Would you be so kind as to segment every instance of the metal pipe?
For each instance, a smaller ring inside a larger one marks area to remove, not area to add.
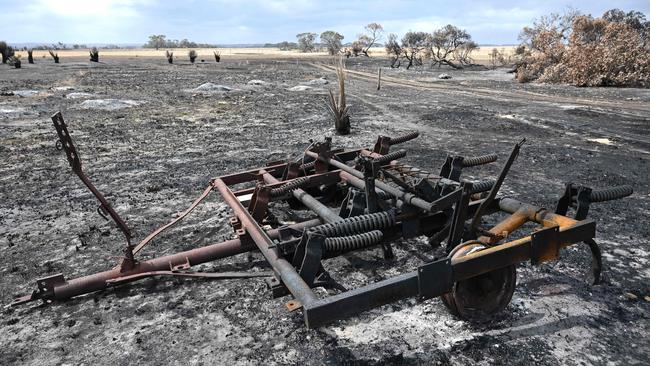
[[[107,280],[153,271],[169,270],[171,266],[189,262],[192,266],[255,250],[256,246],[234,239],[189,250],[136,263],[133,269],[121,272],[119,266],[107,271],[72,279],[53,288],[53,299],[62,300],[108,288]],[[289,226],[294,229],[299,230],[323,224],[319,218]],[[275,229],[268,232],[270,238],[279,238],[279,230]]]
[[[491,245],[495,244],[516,230],[523,225],[529,220],[528,215],[525,211],[521,210],[516,210],[513,214],[490,229],[488,233],[494,234],[494,236],[487,236],[487,235],[479,237],[477,240],[483,243]]]
[[[328,223],[336,222],[344,220],[339,215],[334,212],[328,207],[306,192],[302,189],[298,188],[292,191],[292,195],[320,217]],[[268,184],[275,184],[282,182],[264,170],[260,171],[264,180]]]
[[[280,256],[271,239],[267,234],[256,222],[245,207],[241,203],[234,194],[220,178],[213,181],[214,186],[219,190],[224,200],[233,210],[235,214],[240,220],[247,233],[255,243],[262,254],[277,274],[279,278],[295,298],[303,305],[310,303],[316,300],[316,296],[310,288],[287,260]]]
[[[545,209],[510,198],[500,198],[498,205],[500,210],[511,213],[519,211],[527,216],[528,220],[536,222],[545,226],[556,224],[559,226],[568,226],[577,223],[577,220],[561,215],[552,212]]]
[[[436,205],[421,199],[412,193],[404,192],[381,181],[375,180],[376,187],[405,202],[429,212],[435,209]],[[311,151],[307,151],[306,154],[311,157],[316,158],[337,168],[343,170],[341,177],[349,181],[351,181],[345,177],[350,177],[343,174],[344,172],[356,178],[363,179],[363,173],[341,162],[331,159],[323,157]]]

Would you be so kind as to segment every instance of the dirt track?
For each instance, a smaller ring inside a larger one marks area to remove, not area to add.
[[[474,155],[495,152],[503,159],[515,141],[529,139],[505,184],[502,193],[551,209],[567,181],[599,188],[623,184],[634,186],[635,194],[628,199],[594,205],[589,215],[599,223],[597,239],[604,253],[604,284],[592,288],[583,279],[589,264],[588,251],[583,246],[563,251],[561,261],[539,267],[524,264],[518,268],[518,288],[506,312],[486,324],[470,324],[450,316],[439,300],[398,302],[316,330],[306,330],[299,313],[286,313],[283,299],[272,300],[262,280],[226,281],[150,280],[49,306],[4,309],[0,321],[0,358],[3,364],[199,364],[392,363],[621,364],[646,363],[650,356],[648,326],[650,286],[648,217],[650,213],[650,91],[637,89],[599,89],[514,83],[504,70],[468,71],[383,69],[383,89],[376,91],[376,69],[388,61],[362,58],[348,60],[353,123],[351,136],[333,138],[340,147],[371,146],[378,134],[395,135],[418,129],[421,138],[407,145],[409,163],[436,171],[447,153]],[[31,292],[36,278],[60,272],[71,278],[113,267],[122,241],[119,232],[95,213],[96,200],[71,173],[63,154],[54,148],[56,135],[48,116],[61,109],[70,128],[86,171],[137,233],[137,240],[187,207],[199,195],[211,177],[260,165],[266,161],[298,156],[310,139],[334,133],[323,104],[327,87],[318,78],[334,79],[324,60],[261,60],[227,59],[219,64],[167,65],[163,59],[123,58],[93,65],[83,60],[63,59],[59,66],[41,60],[18,71],[0,66],[0,91],[26,95],[0,96],[0,249],[3,255],[0,301],[7,304],[15,295]],[[410,270],[436,254],[422,238],[398,243],[394,262],[385,263],[379,250],[363,251],[326,262],[333,277],[350,288]],[[222,202],[212,197],[181,225],[155,242],[146,254],[169,253],[230,238],[232,230],[226,222],[230,214]],[[204,270],[268,270],[261,255],[242,255],[204,266]],[[495,177],[498,164],[473,170],[466,177]],[[190,91],[207,82],[227,86],[231,91]],[[117,99],[108,105],[125,107],[106,111],[97,109],[105,99]],[[452,80],[436,79],[441,71],[452,75]]]

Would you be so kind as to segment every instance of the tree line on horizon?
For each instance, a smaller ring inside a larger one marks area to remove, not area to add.
[[[153,48],[157,50],[164,48],[217,48],[217,45],[205,43],[199,43],[187,40],[189,39],[175,40],[167,39],[166,35],[159,34],[161,35],[150,35],[147,43],[142,46],[145,48]]]
[[[650,87],[650,22],[643,13],[636,11],[608,10],[599,18],[570,9],[563,14],[554,13],[537,18],[531,26],[524,27],[519,36],[520,44],[513,53],[508,55],[494,48],[488,55],[494,67],[498,64],[511,66],[519,82],[533,81],[571,84],[581,86],[633,86]],[[389,33],[383,45],[390,58],[390,67],[399,67],[405,63],[407,70],[414,66],[424,65],[425,61],[430,61],[430,66],[447,66],[457,69],[473,65],[472,54],[479,46],[467,31],[449,24],[431,32],[409,31],[400,38],[394,33]],[[282,42],[274,45],[282,50],[296,49],[302,52],[325,50],[331,55],[339,55],[347,57],[370,56],[370,47],[381,45],[384,38],[384,27],[378,23],[368,23],[354,41],[343,45],[344,35],[330,29],[321,33],[305,32],[296,35],[296,42]],[[164,35],[151,35],[144,48],[216,48],[216,45],[192,42],[186,39],[170,40]],[[20,58],[13,47],[2,40],[0,44],[0,54],[2,61],[20,67]],[[68,49],[68,45],[59,42],[50,46],[43,46],[26,49],[29,63],[33,63],[32,51],[36,49],[48,50],[54,61],[58,64],[58,55],[55,50]],[[98,61],[97,47],[90,51],[92,61]],[[86,45],[74,44],[72,49],[83,49]],[[215,58],[218,63],[220,56],[215,50]],[[190,55],[190,60],[197,58]],[[320,37],[320,43],[315,42]]]

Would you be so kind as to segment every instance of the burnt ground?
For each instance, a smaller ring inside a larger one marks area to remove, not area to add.
[[[351,76],[348,86],[353,123],[351,136],[334,136],[334,145],[350,148],[372,146],[377,134],[396,135],[417,129],[422,136],[404,146],[410,153],[405,161],[436,172],[447,153],[470,155],[498,152],[502,163],[513,144],[523,138],[528,139],[501,193],[551,209],[568,181],[600,188],[629,183],[635,190],[633,197],[592,206],[590,217],[598,221],[597,239],[604,253],[604,283],[591,287],[585,280],[590,260],[585,245],[565,249],[560,261],[536,267],[526,263],[518,266],[518,285],[508,310],[487,322],[475,325],[453,318],[438,299],[421,302],[409,298],[315,330],[306,330],[299,312],[288,313],[283,305],[289,298],[271,299],[263,279],[212,282],[199,280],[150,279],[45,307],[34,305],[2,310],[0,318],[0,359],[2,364],[298,364],[306,363],[405,364],[647,364],[650,354],[649,224],[650,204],[650,91],[638,89],[581,88],[515,83],[505,70],[384,69],[383,89],[376,91],[374,73],[387,60],[348,59]],[[7,304],[16,295],[31,292],[36,278],[61,272],[72,278],[113,267],[123,242],[120,232],[96,213],[96,200],[71,172],[63,153],[55,149],[56,134],[49,117],[56,110],[62,110],[87,172],[136,232],[136,241],[186,208],[212,177],[261,165],[264,161],[298,157],[310,138],[319,140],[334,131],[324,107],[326,91],[335,77],[328,69],[310,64],[327,60],[227,59],[219,64],[167,65],[163,59],[121,58],[90,65],[86,60],[64,60],[58,65],[41,60],[20,70],[0,66],[0,91],[18,93],[0,96],[0,248],[2,252],[0,302]],[[436,254],[423,238],[396,243],[396,260],[385,262],[379,250],[369,250],[326,261],[331,275],[350,288],[413,269]],[[232,237],[226,206],[214,195],[182,224],[155,241],[144,255],[167,254]],[[244,254],[199,267],[203,270],[268,270],[260,254]],[[500,163],[467,171],[467,178],[496,176]],[[230,91],[197,92],[189,90],[208,82],[231,87]],[[436,79],[440,71],[452,75],[450,80]],[[321,76],[331,82],[322,86]]]

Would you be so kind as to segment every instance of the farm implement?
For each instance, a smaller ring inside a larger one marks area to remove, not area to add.
[[[408,152],[392,148],[419,137],[417,132],[394,138],[379,136],[373,148],[352,150],[334,149],[330,138],[311,143],[298,160],[267,162],[265,166],[214,178],[188,209],[135,244],[129,227],[84,173],[81,162],[61,114],[52,117],[60,142],[73,171],[99,200],[99,213],[112,219],[125,237],[124,254],[115,267],[103,272],[68,280],[59,274],[36,280],[37,288],[29,295],[16,299],[12,306],[38,300],[50,303],[151,277],[167,276],[224,279],[265,277],[273,298],[291,296],[285,305],[289,311],[302,311],[306,325],[311,328],[404,298],[415,297],[424,300],[439,296],[451,312],[464,319],[481,319],[501,311],[509,304],[515,288],[517,264],[528,261],[538,264],[558,259],[562,248],[584,242],[591,252],[593,283],[600,281],[601,253],[595,239],[596,223],[587,218],[590,204],[626,197],[633,192],[630,186],[596,190],[568,183],[552,211],[497,194],[526,140],[516,143],[494,180],[469,181],[461,177],[466,169],[498,161],[495,154],[474,157],[448,156],[439,172],[433,173],[400,162]],[[442,258],[423,261],[415,270],[349,290],[334,280],[327,270],[328,259],[354,251],[378,250],[390,265],[394,247],[400,240],[425,236],[434,248],[445,247]],[[148,260],[139,260],[139,253],[165,230],[182,220],[216,190],[234,214],[229,220],[234,239]],[[191,269],[200,264],[251,251],[261,252],[272,272],[202,272]],[[292,209],[311,212],[306,221],[283,225],[270,219],[278,202],[288,204]],[[312,291],[316,287],[325,287],[331,295],[323,297]]]

